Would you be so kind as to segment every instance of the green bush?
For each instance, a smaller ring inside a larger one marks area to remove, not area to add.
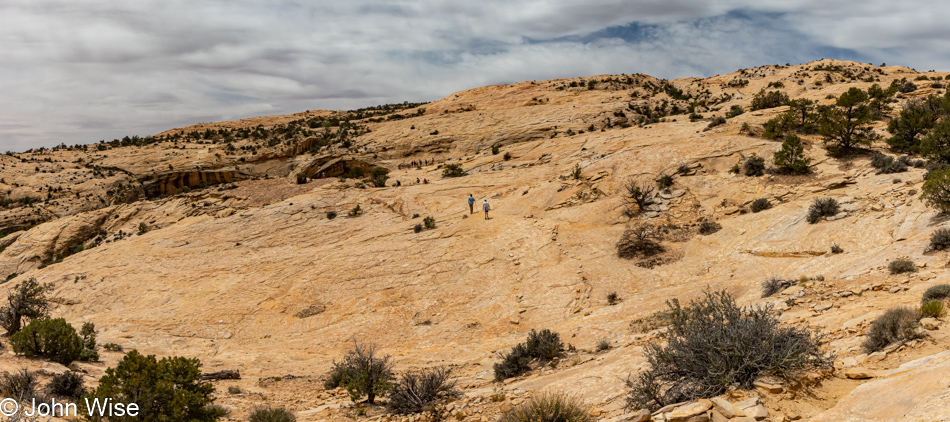
[[[594,420],[590,413],[590,409],[579,400],[563,394],[542,393],[515,407],[500,417],[499,422],[590,422]]]
[[[551,360],[562,355],[564,350],[564,346],[560,339],[559,334],[548,329],[544,329],[540,331],[531,330],[525,342],[517,345],[508,352],[500,352],[501,362],[494,364],[495,379],[499,381],[526,373],[530,370],[530,361],[537,360],[542,362]]]
[[[34,319],[25,327],[11,337],[11,344],[15,353],[22,354],[27,357],[43,357],[66,366],[80,358],[83,348],[82,340],[73,327],[62,318],[55,319]]]
[[[774,162],[779,172],[795,174],[804,174],[809,172],[810,159],[805,156],[804,151],[804,147],[799,137],[795,135],[789,135],[782,144],[782,148],[774,154]]]
[[[512,157],[510,153],[508,152],[507,152],[503,155],[503,159],[506,161],[509,161]]]
[[[740,115],[744,113],[745,111],[742,106],[738,105],[732,105],[730,109],[726,114],[727,119],[728,118],[732,118]]]
[[[296,183],[299,184],[305,184],[308,182],[308,178],[304,175],[302,174],[300,174],[296,176]]]
[[[789,99],[788,95],[780,91],[772,91],[766,92],[765,90],[761,90],[756,94],[754,96],[751,105],[751,110],[753,111],[757,110],[777,107],[789,104]]]
[[[414,225],[413,230],[414,233],[419,233],[424,230],[424,228],[422,224],[418,224],[418,223]]]
[[[747,160],[746,160],[743,166],[743,170],[745,175],[751,177],[763,176],[765,168],[765,163],[764,158],[754,155]]]
[[[601,338],[597,343],[595,350],[598,352],[609,350],[611,347],[609,340],[605,338]]]
[[[759,198],[754,201],[751,205],[751,212],[756,213],[772,208],[772,203],[765,198]]]
[[[920,315],[923,317],[939,318],[945,316],[946,314],[943,301],[937,300],[932,300],[923,303],[920,308]]]
[[[331,220],[335,218],[339,214],[335,211],[328,211],[326,214],[327,219]]]
[[[927,204],[941,212],[950,212],[950,167],[940,169],[936,169],[926,176],[922,189],[921,198],[925,200]]]
[[[216,420],[225,413],[217,408],[211,407],[215,388],[212,383],[200,383],[201,373],[199,360],[180,357],[163,358],[158,361],[154,355],[145,356],[133,349],[113,368],[108,368],[99,382],[98,387],[84,396],[90,403],[97,398],[101,401],[110,398],[114,402],[139,404],[139,416],[136,420],[148,422],[180,421],[199,422]],[[81,413],[89,412],[84,400],[80,402]],[[97,422],[106,420],[94,415],[88,419]]]
[[[500,150],[500,147],[497,145],[493,145],[491,148],[491,152],[494,156],[495,155],[499,154]]]
[[[839,245],[837,244],[833,244],[831,247],[831,253],[834,254],[839,254],[844,252],[843,248]]]
[[[90,322],[87,322],[83,324],[79,333],[82,339],[83,349],[80,356],[80,360],[87,361],[98,361],[99,357],[97,350],[98,346],[96,340],[96,332],[94,324]]]
[[[12,289],[8,296],[8,305],[0,308],[0,326],[6,330],[8,335],[12,335],[21,329],[23,319],[38,319],[46,317],[49,310],[49,305],[45,294],[52,289],[52,284],[39,284],[34,277],[30,277]]]
[[[661,189],[670,188],[674,183],[674,179],[672,175],[664,174],[659,176],[656,182],[657,186]]]
[[[446,164],[443,170],[442,177],[461,177],[466,175],[467,173],[462,169],[461,165],[457,164]]]
[[[383,167],[373,167],[370,172],[370,177],[371,181],[375,187],[385,187],[388,176],[389,170]]]
[[[442,400],[457,397],[462,393],[455,388],[455,382],[450,380],[451,370],[444,367],[406,373],[393,386],[388,395],[389,401],[386,407],[392,412],[398,414],[404,414],[421,413],[431,406]]]
[[[351,398],[355,402],[363,396],[367,396],[367,402],[371,404],[375,402],[375,398],[386,393],[391,386],[393,361],[391,357],[387,355],[382,357],[377,356],[376,345],[371,343],[363,343],[353,339],[354,347],[343,358],[340,362],[334,362],[329,378],[325,383],[326,389],[335,388],[341,386],[347,389]]]
[[[942,300],[950,298],[950,284],[941,284],[930,287],[926,290],[922,296],[922,302],[934,300]]]
[[[808,369],[830,367],[831,362],[820,350],[821,337],[804,326],[793,326],[781,324],[771,306],[741,308],[728,293],[706,291],[702,297],[683,308],[676,299],[666,302],[672,313],[672,322],[664,336],[666,340],[649,343],[645,348],[648,370],[627,378],[628,395],[626,399],[627,407],[636,409],[645,408],[656,409],[670,404],[723,394],[732,387],[752,389],[755,378],[768,374],[790,379]]]
[[[434,229],[436,226],[434,218],[430,216],[426,216],[423,220],[424,227],[427,229]]]
[[[80,399],[85,393],[84,380],[82,375],[76,372],[67,371],[60,374],[54,375],[47,387],[50,394],[71,399],[75,401]]]
[[[277,408],[273,407],[260,407],[254,409],[251,413],[248,420],[250,422],[296,422],[296,418],[294,414],[288,410],[282,407]]]
[[[916,268],[915,264],[911,261],[907,260],[894,260],[889,263],[888,267],[890,274],[898,274],[916,272]]]
[[[907,341],[915,339],[921,336],[918,331],[919,323],[918,321],[919,315],[916,311],[906,308],[891,308],[882,315],[873,321],[867,335],[867,338],[863,344],[864,351],[869,354],[880,350],[893,343]]]

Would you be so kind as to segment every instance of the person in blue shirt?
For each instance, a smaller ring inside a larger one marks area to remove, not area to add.
[[[489,219],[489,215],[490,207],[487,199],[485,199],[483,204],[483,208],[485,213],[485,219],[487,220]]]
[[[470,214],[474,213],[474,208],[475,198],[474,198],[471,193],[470,196],[468,198],[468,204],[470,208]]]

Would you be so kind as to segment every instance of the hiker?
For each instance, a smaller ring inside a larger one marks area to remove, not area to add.
[[[428,184],[428,182],[427,178],[424,178],[423,181],[424,184]]]
[[[417,177],[416,183],[419,184],[420,183],[420,179],[418,178]]]
[[[471,193],[470,196],[468,198],[468,204],[470,208],[470,214],[474,213],[474,206],[475,200]]]
[[[490,207],[487,199],[485,199],[483,204],[483,208],[485,213],[485,219],[487,220],[489,219],[489,215]]]

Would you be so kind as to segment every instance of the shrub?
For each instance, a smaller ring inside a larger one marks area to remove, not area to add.
[[[802,326],[782,325],[770,305],[745,308],[739,307],[728,293],[706,291],[702,297],[683,308],[676,299],[666,302],[672,313],[672,323],[664,335],[666,343],[656,342],[647,345],[645,351],[649,368],[635,377],[628,377],[626,384],[628,388],[627,407],[656,409],[674,403],[723,394],[732,386],[751,389],[753,381],[764,373],[789,378],[809,369],[830,367],[830,360],[821,353],[819,345],[821,337]]]
[[[900,87],[899,92],[904,93],[909,93],[914,91],[918,89],[917,85],[912,82],[909,81],[905,83]]]
[[[933,99],[908,101],[898,115],[888,123],[887,129],[893,136],[886,140],[892,150],[902,152],[920,152],[922,137],[936,124],[938,117],[934,106],[938,100],[934,96]]]
[[[943,301],[937,300],[932,300],[923,303],[920,308],[919,312],[922,317],[926,317],[939,318],[945,316],[946,314]]]
[[[260,407],[254,409],[250,414],[248,421],[251,422],[296,422],[296,418],[294,414],[285,408],[281,407],[278,408],[274,407]]]
[[[22,370],[13,373],[5,372],[0,376],[0,393],[5,397],[12,398],[25,401],[30,400],[38,396],[38,379],[35,372],[32,372],[25,368],[20,369]]]
[[[354,208],[352,208],[348,215],[351,217],[355,217],[360,215],[363,211],[358,203]]]
[[[338,215],[336,211],[328,211],[326,214],[327,219],[331,220],[337,217],[337,215]]]
[[[545,361],[553,359],[560,356],[563,352],[564,346],[560,339],[559,334],[548,329],[543,329],[540,331],[531,330],[525,343],[527,348],[527,352],[529,356]]]
[[[712,119],[705,129],[706,130],[708,130],[712,128],[726,123],[726,118],[719,116],[717,116]]]
[[[751,104],[751,110],[753,111],[757,110],[777,107],[789,104],[789,99],[788,95],[780,91],[772,91],[766,92],[764,89],[755,94]]]
[[[839,254],[844,252],[843,248],[839,245],[837,244],[833,244],[831,247],[831,253],[834,254]]]
[[[200,360],[181,357],[164,358],[157,360],[154,355],[145,356],[132,349],[114,368],[108,368],[99,382],[98,387],[84,396],[91,402],[97,398],[101,401],[110,398],[114,402],[138,404],[140,413],[145,421],[182,420],[197,422],[202,421],[214,421],[223,414],[222,410],[210,407],[213,402],[214,385],[210,383],[199,383],[201,377]],[[84,402],[80,402],[83,413],[89,412]],[[90,420],[99,421],[104,419],[94,415]]]
[[[894,260],[889,263],[888,267],[890,274],[898,274],[916,272],[916,268],[915,264],[911,261],[907,260]]]
[[[617,293],[616,292],[612,292],[607,295],[607,301],[609,305],[613,305],[619,302],[619,297]]]
[[[809,208],[808,214],[806,218],[809,223],[812,224],[818,223],[822,217],[833,216],[838,214],[840,210],[840,207],[837,201],[833,198],[816,198]]]
[[[681,164],[683,165],[678,166],[676,173],[680,175],[684,175],[688,174],[691,170],[689,166],[685,164]]]
[[[392,412],[398,414],[404,414],[419,413],[441,400],[456,397],[461,394],[455,387],[455,382],[450,380],[451,370],[443,367],[415,372],[406,372],[398,382],[394,384],[388,395],[389,399],[386,407]]]
[[[643,224],[639,224],[625,230],[617,244],[618,254],[618,258],[631,259],[638,257],[646,257],[655,255],[665,251],[659,242],[660,237],[656,229],[651,226]]]
[[[369,404],[374,403],[376,396],[385,394],[391,384],[393,360],[389,355],[378,357],[375,344],[369,343],[362,343],[354,339],[354,347],[343,358],[340,362],[333,361],[334,367],[330,375],[330,379],[324,384],[328,389],[342,386],[346,388],[351,398],[354,402],[365,395]],[[330,380],[339,381],[334,385]]]
[[[657,186],[661,189],[668,188],[674,184],[674,180],[672,175],[662,174],[664,175],[660,175],[656,181]]]
[[[788,135],[783,143],[781,149],[774,154],[774,162],[780,172],[795,174],[804,174],[809,172],[810,159],[805,156],[804,151],[804,147],[800,138],[796,135]]]
[[[919,325],[917,312],[911,309],[905,308],[891,308],[882,315],[873,321],[868,331],[866,340],[862,345],[865,352],[869,354],[881,350],[892,343],[912,340],[920,337],[918,330]]]
[[[593,421],[589,408],[577,399],[563,394],[541,393],[514,408],[501,416],[498,422],[588,422]]]
[[[467,174],[462,168],[460,164],[447,164],[443,169],[442,177],[459,177],[464,176]]]
[[[938,169],[931,172],[925,179],[922,189],[921,197],[926,201],[928,205],[936,209],[941,212],[950,212],[950,167]]]
[[[0,308],[0,325],[7,331],[7,335],[11,335],[20,330],[23,318],[32,319],[38,319],[47,316],[49,308],[46,292],[52,289],[52,284],[39,284],[35,278],[31,277],[10,290],[8,297],[8,305]]]
[[[508,352],[501,352],[499,356],[502,361],[494,365],[495,379],[501,381],[530,371],[530,362],[534,360],[545,361],[551,360],[562,355],[565,347],[560,339],[559,334],[548,329],[544,329],[540,331],[531,330],[526,341],[515,346]]]
[[[872,156],[871,163],[872,167],[878,168],[877,174],[887,174],[903,172],[907,171],[907,167],[906,163],[910,160],[905,156],[900,157],[904,160],[896,160],[892,157],[878,152]]]
[[[371,181],[375,187],[385,187],[388,177],[389,169],[382,167],[373,167],[370,172],[370,177]]]
[[[751,205],[751,210],[754,214],[764,210],[770,209],[772,206],[771,202],[765,198],[759,198],[754,201]]]
[[[787,280],[775,277],[771,277],[771,278],[762,283],[762,298],[770,297],[779,292],[795,284],[796,284],[795,280]]]
[[[609,340],[605,338],[601,338],[597,343],[596,348],[595,348],[597,352],[605,351],[610,349],[611,347]]]
[[[426,229],[434,229],[436,226],[434,218],[430,216],[426,216],[423,220],[423,224]]]
[[[299,184],[306,184],[308,181],[307,177],[305,176],[306,175],[300,174],[296,176],[296,183]]]
[[[424,229],[422,224],[416,224],[413,228],[413,232],[415,233],[419,233]]]
[[[726,118],[731,118],[735,117],[744,113],[745,111],[742,106],[738,105],[732,105],[730,109],[726,114]]]
[[[55,319],[34,319],[25,327],[11,337],[11,344],[15,353],[22,354],[27,357],[43,357],[63,365],[68,365],[72,362],[79,359],[83,349],[82,340],[71,325],[62,318]]]
[[[722,229],[719,223],[712,221],[703,221],[700,225],[698,232],[703,235],[709,235],[717,232]]]
[[[764,174],[765,167],[765,163],[764,158],[754,155],[747,160],[746,160],[743,166],[743,171],[746,176],[755,177],[760,176]]]
[[[950,285],[946,284],[939,284],[941,285],[936,285],[929,288],[925,291],[922,297],[922,302],[934,300],[942,300],[950,298]]]
[[[932,235],[930,241],[930,249],[940,251],[950,248],[950,229],[946,228],[940,228],[935,231]]]
[[[493,145],[491,148],[491,152],[494,156],[495,155],[499,154],[500,150],[500,147],[497,145]]]
[[[145,222],[141,222],[138,226],[138,235],[142,235],[148,232],[149,231],[149,227]]]
[[[49,393],[56,396],[68,398],[75,400],[79,400],[86,391],[84,385],[84,380],[82,375],[71,371],[67,371],[61,374],[54,375],[47,387]]]
[[[96,343],[96,333],[94,324],[90,322],[85,322],[81,328],[79,334],[81,337],[83,347],[79,359],[85,361],[98,361],[99,357],[97,350],[98,347]]]
[[[241,388],[237,386],[229,386],[228,389],[228,393],[231,394],[235,395],[237,394],[241,394],[242,392]]]
[[[634,215],[635,213],[631,206],[635,205],[637,208],[636,212],[642,212],[645,208],[653,203],[653,192],[654,188],[652,186],[644,185],[642,186],[634,180],[630,180],[625,186],[626,194],[624,197],[624,201],[627,206],[626,211],[628,215]]]
[[[506,161],[509,161],[512,157],[510,153],[508,152],[507,152],[503,155],[503,159]]]
[[[103,345],[104,349],[109,351],[118,352],[122,352],[123,350],[122,346],[114,343],[107,343]]]

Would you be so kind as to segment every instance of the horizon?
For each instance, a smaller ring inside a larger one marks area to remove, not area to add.
[[[287,2],[275,4],[251,0],[223,5],[216,3],[130,4],[105,0],[81,7],[55,0],[37,2],[16,1],[0,7],[0,52],[8,60],[0,69],[6,100],[0,104],[0,150],[22,151],[32,148],[94,143],[129,136],[150,136],[175,127],[312,110],[345,110],[391,103],[434,101],[451,93],[482,86],[607,74],[640,73],[664,79],[713,76],[768,64],[801,64],[825,58],[938,70],[948,68],[944,53],[950,31],[942,26],[933,5],[918,1],[919,8],[883,2],[825,5],[816,10],[817,1],[755,3],[737,0],[715,5],[654,1],[581,3],[566,1],[533,4],[483,3],[469,6],[434,0],[393,4],[379,1],[331,2],[310,6]]]

